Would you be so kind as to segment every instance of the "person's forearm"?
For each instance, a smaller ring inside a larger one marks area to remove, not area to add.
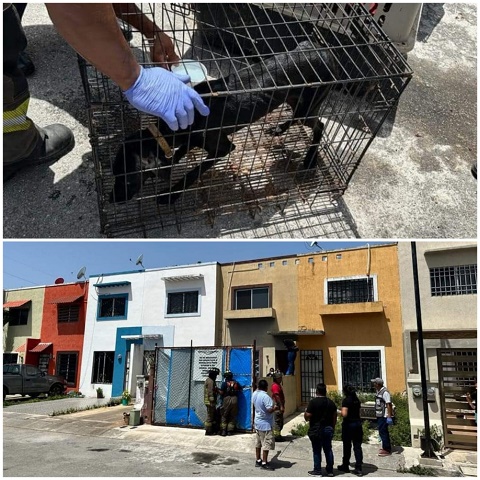
[[[153,39],[156,32],[156,25],[145,15],[142,12],[134,3],[113,3],[114,10],[117,17],[122,19],[149,39]]]
[[[60,4],[46,3],[47,9],[54,25],[63,38],[83,57],[104,74],[111,78],[122,90],[126,90],[134,84],[140,73],[140,67],[122,33],[118,25],[112,4],[80,4],[76,3]]]

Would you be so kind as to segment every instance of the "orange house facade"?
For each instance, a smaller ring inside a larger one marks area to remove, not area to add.
[[[62,375],[67,381],[68,390],[77,390],[79,385],[84,337],[86,310],[86,305],[88,294],[88,281],[68,284],[52,285],[45,287],[45,295],[43,305],[43,311],[40,335],[41,340],[35,350],[35,358],[30,357],[30,362],[51,374]]]
[[[300,350],[296,365],[301,373],[297,378],[297,403],[305,403],[314,395],[315,385],[319,382],[324,382],[329,390],[340,390],[349,383],[362,391],[372,391],[371,379],[379,376],[383,379],[390,392],[404,392],[406,383],[403,353],[403,341],[397,244],[390,244],[329,251],[306,255],[299,264],[297,272],[298,312],[298,330],[292,333]]]

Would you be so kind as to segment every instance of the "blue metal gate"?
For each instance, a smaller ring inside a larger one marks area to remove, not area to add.
[[[233,372],[234,378],[241,385],[242,390],[238,398],[239,411],[237,418],[237,429],[242,430],[252,430],[252,408],[251,403],[253,376],[253,346],[242,346],[240,347],[177,347],[171,348],[157,347],[156,352],[155,385],[153,396],[153,423],[162,425],[179,426],[202,427],[206,419],[206,409],[204,403],[204,383],[210,368],[217,367],[221,373],[217,379],[217,386],[220,387],[223,373],[227,369]]]

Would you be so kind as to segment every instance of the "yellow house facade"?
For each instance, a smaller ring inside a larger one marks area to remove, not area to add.
[[[381,376],[391,392],[403,392],[406,388],[404,360],[397,245],[390,244],[319,252],[283,257],[268,258],[221,265],[223,300],[222,345],[255,345],[258,351],[257,372],[260,377],[265,377],[271,367],[285,372],[287,365],[287,351],[282,341],[289,339],[296,341],[299,351],[297,355],[295,376],[284,378],[284,386],[294,391],[297,406],[310,400],[318,382],[325,382],[329,390],[340,390],[347,382],[364,391],[372,391],[371,378]]]
[[[370,246],[317,253],[313,255],[302,256],[298,271],[298,323],[297,345],[301,351],[300,365],[301,375],[298,379],[297,389],[300,393],[301,404],[308,400],[316,383],[323,380],[329,390],[341,390],[345,384],[352,384],[362,391],[372,390],[370,379],[381,376],[391,393],[405,391],[405,371],[403,355],[403,342],[397,245]]]

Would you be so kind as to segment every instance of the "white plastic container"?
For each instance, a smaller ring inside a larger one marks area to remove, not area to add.
[[[171,72],[181,74],[186,74],[190,76],[192,86],[207,80],[207,70],[205,66],[200,62],[194,60],[186,59],[182,59],[178,64],[171,67]]]

